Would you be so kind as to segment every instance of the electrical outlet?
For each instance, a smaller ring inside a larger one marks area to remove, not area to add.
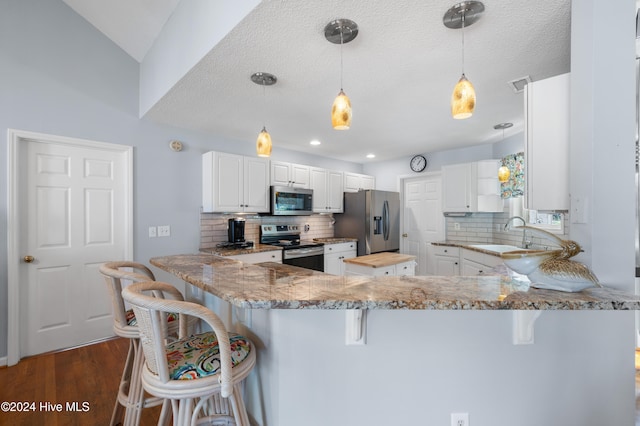
[[[451,413],[451,426],[469,426],[469,414],[467,413]]]
[[[151,226],[148,228],[149,238],[153,238],[157,237],[157,229],[155,226]]]
[[[158,226],[158,236],[161,237],[166,237],[170,236],[170,226],[168,225],[164,225],[166,226]]]
[[[456,222],[454,224],[454,230],[460,230],[460,223]]]

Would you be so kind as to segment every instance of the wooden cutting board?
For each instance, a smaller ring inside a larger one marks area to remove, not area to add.
[[[415,260],[416,256],[396,253],[385,252],[381,253],[377,253],[343,260],[346,263],[350,263],[375,268],[384,267]]]

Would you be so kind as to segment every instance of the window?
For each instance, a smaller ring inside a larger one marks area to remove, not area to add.
[[[519,197],[509,199],[509,216],[520,216],[524,218],[528,225],[556,234],[564,235],[564,213],[552,211],[540,211],[524,209],[523,204],[523,197]]]
[[[545,212],[533,210],[525,210],[525,219],[527,223],[538,228],[546,230],[555,234],[564,234],[564,214],[557,212]]]

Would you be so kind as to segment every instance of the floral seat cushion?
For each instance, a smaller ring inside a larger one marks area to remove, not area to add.
[[[128,326],[137,326],[137,322],[133,309],[128,309],[125,314],[126,318],[126,322]],[[174,313],[168,313],[167,316],[167,321],[169,322],[176,321],[178,318],[178,314]]]
[[[172,380],[189,380],[216,374],[220,369],[220,361],[218,339],[214,332],[208,332],[195,335],[170,343],[166,347],[169,374]],[[236,366],[246,359],[251,350],[250,342],[243,336],[233,333],[229,333],[230,344],[231,348],[232,366]]]

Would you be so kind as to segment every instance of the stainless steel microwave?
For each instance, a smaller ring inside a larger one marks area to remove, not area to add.
[[[271,215],[309,215],[313,213],[313,189],[296,188],[285,186],[271,186]]]

